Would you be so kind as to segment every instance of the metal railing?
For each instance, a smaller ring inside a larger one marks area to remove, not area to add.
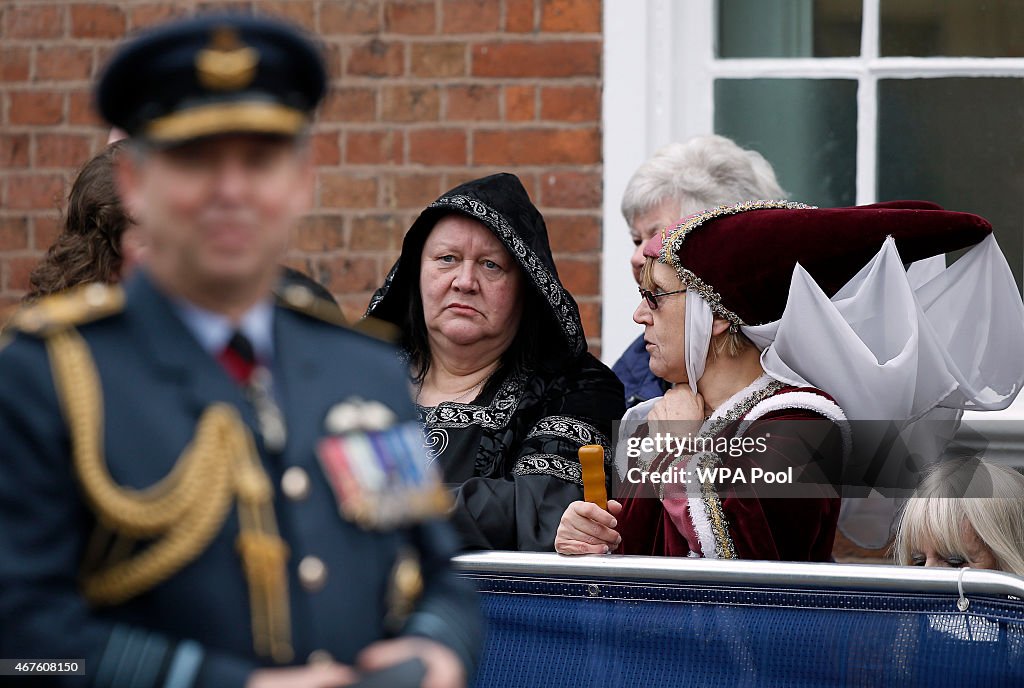
[[[473,576],[498,575],[502,576],[613,580],[622,582],[633,580],[686,583],[727,584],[758,586],[814,587],[823,589],[948,594],[958,597],[961,584],[964,595],[986,595],[1024,598],[1024,578],[1002,572],[977,569],[957,569],[850,564],[810,563],[609,555],[566,556],[552,553],[532,553],[496,551],[465,554],[453,559],[455,570]]]

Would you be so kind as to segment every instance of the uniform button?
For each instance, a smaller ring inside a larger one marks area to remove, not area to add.
[[[310,592],[315,592],[321,589],[325,585],[327,574],[327,569],[322,560],[314,556],[306,556],[300,562],[298,568],[298,573],[300,581],[305,589]]]
[[[287,286],[283,295],[286,301],[295,306],[300,307],[308,307],[315,302],[315,297],[311,291],[305,287],[297,284]]]
[[[91,306],[98,307],[106,304],[110,296],[107,285],[102,283],[96,282],[85,288],[84,293],[84,297],[87,303]]]
[[[310,491],[310,480],[306,471],[299,467],[292,467],[287,469],[284,473],[281,479],[281,485],[284,495],[289,499],[293,501],[300,501],[305,499],[308,495]]]
[[[307,660],[309,664],[325,664],[332,663],[334,660],[333,656],[327,651],[322,649],[317,649],[310,653]]]

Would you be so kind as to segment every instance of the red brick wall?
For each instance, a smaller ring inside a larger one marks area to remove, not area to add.
[[[114,44],[127,33],[171,15],[211,6],[245,7],[284,15],[322,36],[333,82],[315,130],[314,142],[319,178],[315,210],[298,229],[289,261],[327,284],[351,317],[357,317],[396,256],[404,231],[424,205],[463,180],[505,169],[518,174],[547,219],[561,277],[581,305],[585,328],[594,345],[600,332],[599,277],[601,174],[600,100],[602,35],[600,0],[306,0],[208,3],[188,0],[173,3],[132,0],[114,3],[11,0],[0,4],[0,305],[14,303],[27,287],[27,274],[58,232],[61,204],[78,166],[103,145],[106,135],[90,109],[90,84]]]

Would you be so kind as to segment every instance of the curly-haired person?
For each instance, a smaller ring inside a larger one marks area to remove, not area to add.
[[[123,143],[112,143],[85,164],[72,185],[60,235],[29,276],[30,288],[24,299],[28,301],[87,282],[115,283],[120,281],[138,261],[144,247],[140,231],[125,211],[117,194],[115,175],[116,157],[123,153]]]

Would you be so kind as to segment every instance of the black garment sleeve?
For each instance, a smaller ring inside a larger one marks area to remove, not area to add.
[[[624,413],[623,386],[610,370],[587,353],[555,373],[538,373],[531,381],[517,411],[516,437],[509,455],[505,457],[505,474],[499,478],[474,477],[464,482],[456,491],[452,521],[462,539],[465,549],[498,549],[532,551],[553,551],[554,538],[561,516],[570,503],[583,498],[581,468],[578,457],[578,449],[585,444],[603,444],[606,448],[606,470],[612,463],[610,438],[613,425]]]

